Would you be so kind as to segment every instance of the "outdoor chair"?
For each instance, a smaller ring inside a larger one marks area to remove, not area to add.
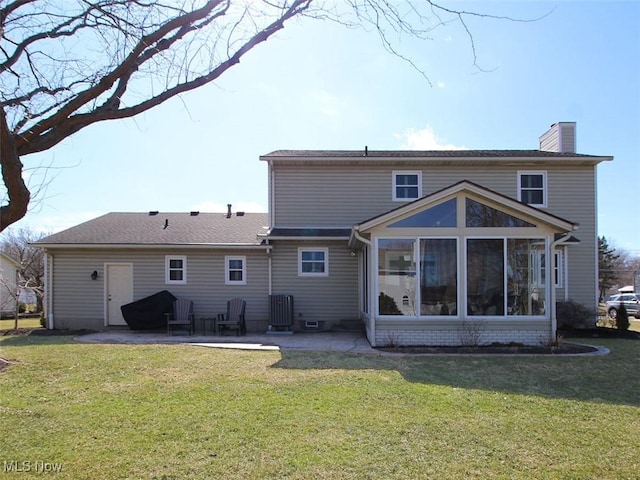
[[[237,298],[227,301],[227,314],[219,314],[216,324],[218,332],[218,335],[222,335],[226,330],[236,330],[237,336],[246,334],[245,313],[246,303],[243,299]]]
[[[167,318],[167,326],[168,334],[172,335],[175,329],[183,330],[187,330],[190,336],[195,332],[195,324],[193,310],[193,301],[183,298],[177,298],[173,304],[173,312],[165,314]]]

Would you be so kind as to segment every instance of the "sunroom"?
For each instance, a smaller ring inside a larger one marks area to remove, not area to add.
[[[366,322],[369,341],[375,345],[444,345],[505,343],[538,344],[555,340],[555,301],[554,280],[561,272],[561,256],[554,254],[577,227],[573,223],[470,182],[464,181],[354,226],[351,247],[360,247],[361,305]]]

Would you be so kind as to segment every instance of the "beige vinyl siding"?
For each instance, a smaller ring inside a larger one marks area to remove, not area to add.
[[[564,284],[568,291],[568,297],[573,300],[597,311],[597,274],[596,270],[597,248],[596,204],[595,189],[595,167],[567,168],[548,168],[548,186],[549,192],[548,211],[579,224],[578,230],[573,233],[580,240],[580,244],[570,246],[567,253],[569,272]],[[557,298],[564,299],[564,293]]]
[[[428,195],[463,180],[467,180],[517,200],[518,182],[518,170],[547,172],[547,207],[542,210],[579,224],[579,228],[574,234],[582,243],[570,246],[568,255],[569,263],[568,292],[570,298],[591,308],[597,307],[595,259],[597,242],[596,237],[595,166],[537,166],[533,163],[528,165],[471,167],[467,168],[439,166],[419,168],[414,165],[404,168],[398,165],[334,166],[272,166],[275,180],[274,199],[274,226],[283,227],[348,227],[403,205],[405,203],[392,201],[392,172],[401,170],[422,171],[422,195]],[[565,298],[562,291],[558,298]]]
[[[575,146],[576,142],[575,133],[575,129],[567,128],[561,128],[561,143],[560,147],[562,152],[575,152]]]
[[[251,251],[233,250],[232,255],[246,255],[247,269],[247,285],[224,285],[224,257],[230,252],[219,250],[138,250],[78,250],[73,251],[61,250],[49,253],[53,255],[53,272],[52,281],[54,302],[52,308],[55,318],[56,328],[85,328],[100,329],[104,328],[105,307],[104,302],[105,263],[131,263],[133,272],[133,295],[134,301],[166,289],[177,297],[186,297],[194,301],[194,312],[196,317],[211,317],[226,311],[226,301],[234,297],[241,297],[247,301],[247,326],[250,331],[266,330],[268,313],[268,261],[265,251]],[[165,285],[165,258],[166,254],[187,256],[187,283],[183,285]],[[96,281],[90,280],[90,275],[96,269],[100,275]]]
[[[545,133],[540,139],[540,149],[545,151],[560,152],[560,137],[556,129],[552,129]]]
[[[80,255],[69,252],[60,255],[51,253],[48,283],[51,288],[48,292],[52,297],[51,311],[47,312],[47,315],[53,315],[56,329],[78,329],[83,328],[99,330],[104,328],[104,272],[102,264]],[[90,280],[90,275],[94,270],[98,270],[100,277],[95,281]]]
[[[323,329],[327,329],[341,320],[358,318],[358,256],[352,256],[345,242],[300,242],[276,241],[272,255],[273,265],[273,294],[293,295],[294,303],[295,329],[301,329],[301,322],[324,322]],[[324,277],[298,277],[298,250],[299,246],[311,248],[329,248],[329,275]]]
[[[550,129],[539,138],[541,150],[559,152],[575,152],[576,138],[576,124],[573,122],[559,122],[551,126]]]
[[[419,168],[412,166],[405,169],[397,166],[367,166],[359,167],[355,166],[335,167],[310,166],[306,167],[281,166],[273,167],[275,172],[274,215],[274,227],[300,227],[304,226],[327,227],[348,227],[401,206],[406,203],[392,200],[393,171],[422,171],[422,194],[428,195],[463,180],[468,180],[513,198],[517,196],[516,169],[504,167],[487,167],[465,170],[442,167]]]

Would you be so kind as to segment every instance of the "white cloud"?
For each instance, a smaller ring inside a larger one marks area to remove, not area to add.
[[[267,212],[266,207],[259,203],[255,202],[232,202],[232,212],[262,213]],[[215,213],[227,213],[227,204],[223,204],[210,201],[204,201],[194,206],[193,209],[195,211]]]
[[[442,89],[446,87],[446,85],[444,81],[440,81],[438,82],[437,83],[437,87]]]
[[[467,148],[463,146],[459,146],[448,143],[444,140],[437,137],[431,126],[427,125],[422,129],[418,130],[413,128],[409,128],[400,134],[394,134],[395,138],[402,142],[400,149],[411,150],[466,150]]]

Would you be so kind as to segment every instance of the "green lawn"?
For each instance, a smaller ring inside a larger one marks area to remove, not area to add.
[[[38,316],[33,318],[20,318],[18,322],[18,328],[41,328],[40,319]],[[15,326],[15,319],[2,319],[0,322],[0,332],[8,330],[13,330]]]
[[[427,479],[540,479],[615,479],[638,478],[640,467],[640,340],[596,340],[612,350],[605,357],[375,357],[330,353],[235,351],[183,345],[113,345],[77,344],[68,337],[36,337],[14,336],[0,339],[0,356],[16,362],[0,374],[0,478],[41,478],[38,461],[63,470],[46,478],[73,479]]]

